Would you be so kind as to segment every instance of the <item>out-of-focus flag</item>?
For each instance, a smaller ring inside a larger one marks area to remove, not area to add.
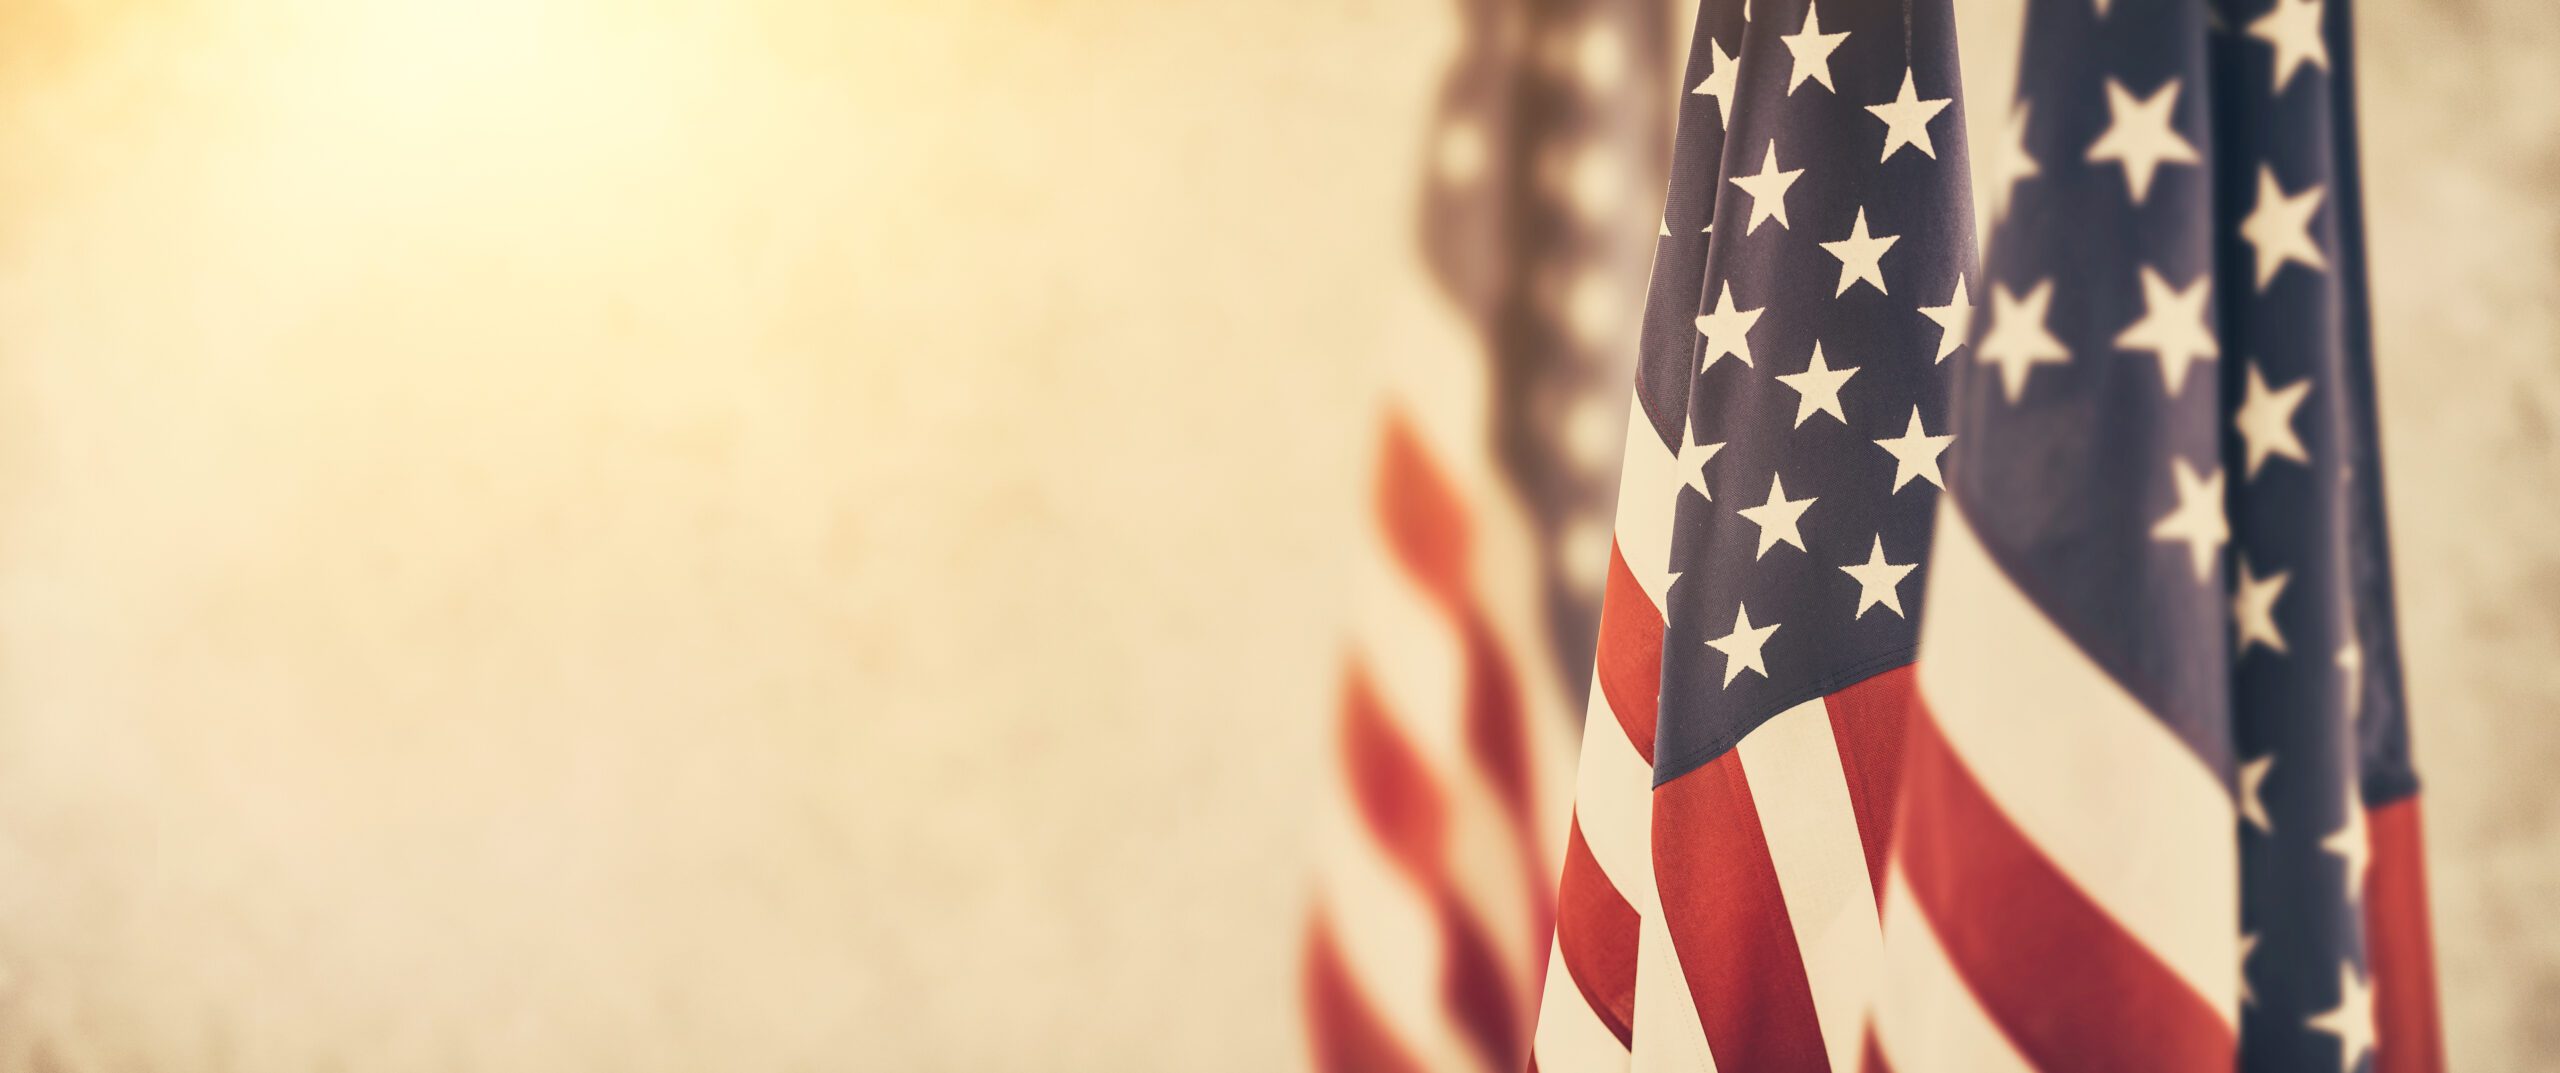
[[[1990,303],[1954,386],[1955,420],[1918,671],[1923,707],[1903,748],[1902,806],[1885,895],[1885,960],[1872,1067],[1899,1070],[2436,1070],[2441,1064],[2412,766],[2398,660],[2375,433],[2347,0],[2035,0],[2027,18],[2018,88],[1990,193],[2000,213],[1979,292]]]
[[[1535,1066],[1553,1073],[1588,1070],[1777,1071],[1855,1068],[1882,953],[1878,910],[1941,466],[1951,443],[1944,374],[1962,350],[1978,281],[1952,12],[1947,0],[1704,0],[1696,19],[1642,339],[1572,825],[1561,872],[1556,940],[1535,1038]]]
[[[1324,815],[1327,831],[1301,963],[1307,1058],[1315,1070],[1357,1073],[1458,1070],[1515,1073],[1522,1065],[1549,943],[1556,862],[1568,809],[1574,706],[1590,658],[1596,565],[1607,552],[1606,498],[1615,485],[1625,365],[1633,337],[1672,92],[1664,0],[1459,0],[1455,46],[1428,132],[1416,237],[1450,333],[1398,351],[1387,360],[1365,534],[1355,550],[1357,589]]]

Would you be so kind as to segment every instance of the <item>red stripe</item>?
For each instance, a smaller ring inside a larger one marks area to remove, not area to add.
[[[1374,507],[1383,534],[1397,562],[1460,635],[1464,656],[1463,728],[1470,757],[1485,774],[1504,810],[1521,865],[1519,879],[1531,909],[1533,944],[1542,943],[1551,926],[1553,876],[1540,841],[1527,722],[1515,674],[1469,584],[1470,525],[1463,501],[1400,410],[1386,414]]]
[[[1369,832],[1401,873],[1425,890],[1438,886],[1447,822],[1442,795],[1420,755],[1386,713],[1363,670],[1355,661],[1345,674],[1339,759],[1348,777],[1356,809]]]
[[[1909,713],[1917,703],[1914,668],[1908,665],[1873,676],[1824,698],[1877,902],[1881,906],[1902,764],[1903,740]]]
[[[1537,933],[1544,935],[1553,873],[1542,863],[1545,847],[1539,845],[1528,750],[1528,730],[1518,687],[1499,643],[1479,612],[1471,603],[1464,611],[1466,736],[1469,753],[1487,776],[1507,814],[1530,891],[1530,902],[1538,911]]]
[[[1441,793],[1418,753],[1387,714],[1356,662],[1346,675],[1341,760],[1350,777],[1355,806],[1369,832],[1398,870],[1426,895],[1442,939],[1441,998],[1464,1034],[1497,1068],[1515,1068],[1524,1041],[1511,978],[1496,953],[1500,945],[1462,899],[1445,866],[1446,808]],[[1532,922],[1541,937],[1549,927],[1543,909],[1548,894],[1541,885],[1539,919]]]
[[[1453,885],[1441,891],[1432,913],[1439,922],[1443,948],[1441,987],[1443,1002],[1469,1042],[1490,1066],[1499,1069],[1518,1069],[1527,1051],[1528,1035],[1519,1005],[1526,997],[1514,990],[1513,982],[1496,955],[1497,944],[1475,915],[1458,899]]]
[[[1738,751],[1729,751],[1708,764],[1657,788],[1654,793],[1653,853],[1665,920],[1718,1069],[1775,1073],[1828,1070],[1828,1060],[1806,974]]]
[[[1871,1019],[1863,1032],[1861,1073],[1892,1073],[1892,1065],[1882,1049],[1873,1023]]]
[[[2053,865],[1991,799],[1946,743],[1922,701],[1907,736],[1897,862],[1955,969],[2011,1043],[2037,1068],[2103,1071],[2228,1071],[2236,1057],[2234,1033],[2210,1005]]]
[[[1398,1044],[1349,975],[1328,921],[1320,910],[1310,923],[1302,956],[1305,1009],[1314,1067],[1323,1073],[1423,1073],[1422,1065]]]
[[[1604,697],[1634,746],[1648,765],[1653,762],[1664,620],[1623,559],[1622,551],[1613,543],[1604,595],[1595,669]]]
[[[2367,811],[2367,819],[2373,854],[2365,894],[2368,958],[2375,989],[2378,1050],[2374,1073],[2440,1073],[2445,1067],[2424,868],[2420,813],[2416,796]]]
[[[1570,832],[1558,899],[1557,941],[1565,967],[1593,1011],[1622,1043],[1631,1046],[1632,1006],[1635,988],[1639,917],[1595,860],[1580,829],[1577,815]]]
[[[1374,507],[1388,543],[1397,560],[1444,613],[1455,615],[1467,601],[1468,538],[1466,513],[1459,499],[1402,413],[1390,412],[1386,418]]]

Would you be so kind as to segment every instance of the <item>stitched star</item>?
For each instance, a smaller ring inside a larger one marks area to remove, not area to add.
[[[1747,617],[1747,607],[1738,605],[1733,631],[1723,637],[1705,641],[1707,645],[1726,655],[1727,661],[1723,685],[1729,687],[1742,671],[1749,670],[1766,678],[1767,672],[1762,656],[1767,639],[1779,628],[1778,622],[1755,627]]]
[[[1941,330],[1934,361],[1939,362],[1967,343],[1970,329],[1970,322],[1976,307],[1968,292],[1967,283],[1960,274],[1949,301],[1944,305],[1919,308],[1922,314],[1938,324]]]
[[[2153,268],[2145,264],[2140,270],[2140,282],[2146,309],[2143,317],[2122,331],[2113,342],[2117,348],[2130,351],[2150,351],[2157,357],[2167,395],[2178,397],[2189,369],[2196,361],[2217,359],[2219,351],[2218,338],[2207,318],[2211,276],[2201,273],[2184,288],[2174,288]]]
[[[2273,49],[2271,92],[2280,95],[2298,71],[2307,64],[2326,72],[2329,68],[2329,56],[2321,29],[2323,18],[2323,0],[2279,0],[2267,14],[2247,24],[2248,35],[2268,43]]]
[[[2253,480],[2269,457],[2282,457],[2298,463],[2308,463],[2308,453],[2293,427],[2294,415],[2313,386],[2313,379],[2307,376],[2278,390],[2270,388],[2258,363],[2247,366],[2243,401],[2234,413],[2233,422],[2245,445],[2245,477]]]
[[[1759,541],[1755,556],[1755,561],[1777,544],[1783,542],[1806,551],[1799,527],[1800,517],[1819,497],[1792,500],[1786,499],[1781,479],[1774,473],[1769,498],[1763,505],[1738,510],[1740,515],[1760,528]]]
[[[1696,329],[1704,336],[1702,374],[1724,355],[1736,356],[1746,367],[1754,364],[1747,335],[1766,308],[1740,309],[1735,305],[1729,280],[1723,284],[1716,310],[1695,318]]]
[[[1897,585],[1916,568],[1917,564],[1892,564],[1886,561],[1879,534],[1874,539],[1869,560],[1862,564],[1843,565],[1839,568],[1857,581],[1860,587],[1859,605],[1852,618],[1862,618],[1865,611],[1875,606],[1883,606],[1897,617],[1906,617],[1899,601]]]
[[[2257,290],[2264,291],[2286,263],[2299,263],[2315,271],[2326,271],[2326,260],[2309,229],[2325,195],[2325,187],[2315,184],[2292,196],[2283,192],[2271,166],[2261,165],[2258,178],[2256,206],[2240,226],[2241,236],[2252,246],[2255,256]]]
[[[1763,169],[1757,175],[1735,176],[1728,180],[1752,196],[1752,205],[1746,227],[1746,235],[1753,233],[1763,220],[1774,219],[1782,229],[1790,227],[1786,212],[1785,195],[1805,169],[1779,170],[1773,138],[1765,148]]]
[[[1697,436],[1694,412],[1688,419],[1685,444],[1678,453],[1677,460],[1684,482],[1712,502],[1712,496],[1704,477],[1703,466],[1725,446],[1724,442],[1700,443]]]
[[[1866,106],[1867,110],[1887,124],[1884,146],[1879,161],[1889,160],[1897,149],[1906,145],[1919,149],[1926,156],[1935,159],[1934,147],[1927,128],[1929,121],[1951,104],[1952,98],[1924,100],[1917,97],[1913,71],[1908,66],[1897,99],[1884,104]]]
[[[2242,819],[2265,834],[2272,834],[2272,824],[2263,799],[2263,785],[2276,759],[2273,753],[2244,763],[2239,767],[2239,785],[2238,806]]]
[[[2236,588],[2231,602],[2238,656],[2245,656],[2253,644],[2263,646],[2280,655],[2287,653],[2287,646],[2275,616],[2276,605],[2289,581],[2289,571],[2280,571],[2265,577],[2255,576],[2244,553],[2240,558]]]
[[[1896,458],[1896,471],[1892,491],[1898,492],[1915,477],[1943,489],[1944,485],[1939,458],[1955,438],[1953,434],[1931,436],[1926,434],[1918,406],[1914,405],[1905,432],[1901,437],[1879,439],[1872,441]]]
[[[2308,1027],[2337,1037],[2340,1045],[2342,1073],[2352,1073],[2376,1043],[2372,990],[2359,975],[2352,962],[2342,962],[2340,968],[2339,1003],[2337,1007],[2307,1019]]]
[[[2029,101],[2019,101],[2003,125],[2002,139],[1992,151],[1993,172],[1990,184],[1991,214],[1995,224],[2003,218],[2017,184],[2041,174],[2040,166],[2026,146],[2031,110]]]
[[[1845,239],[1818,243],[1841,262],[1835,297],[1844,294],[1849,287],[1860,282],[1868,283],[1881,293],[1889,293],[1881,276],[1880,257],[1897,242],[1899,236],[1873,236],[1869,233],[1863,207],[1858,210],[1851,234]]]
[[[1793,56],[1793,67],[1788,89],[1789,96],[1807,79],[1819,82],[1827,90],[1837,91],[1832,81],[1829,65],[1830,56],[1851,33],[1845,31],[1829,34],[1822,34],[1814,4],[1809,2],[1805,21],[1797,34],[1780,36]]]
[[[1839,393],[1846,381],[1858,371],[1857,367],[1830,369],[1823,354],[1821,346],[1817,341],[1805,372],[1776,376],[1779,382],[1799,393],[1800,399],[1793,427],[1800,427],[1814,412],[1826,413],[1846,424]]]
[[[1739,66],[1734,57],[1725,53],[1720,44],[1710,37],[1709,70],[1707,77],[1691,90],[1693,94],[1713,97],[1717,102],[1721,124],[1730,131],[1730,113],[1736,93]]]
[[[2186,543],[2197,582],[2209,581],[2221,549],[2229,540],[2230,532],[2224,511],[2223,474],[2218,468],[2208,477],[2199,475],[2184,457],[2173,459],[2173,477],[2178,501],[2174,509],[2155,524],[2150,534],[2155,541]]]
[[[2034,366],[2045,364],[2068,364],[2070,352],[2045,326],[2055,284],[2049,279],[2038,282],[2022,299],[2010,292],[2006,285],[1994,283],[1991,325],[1976,348],[1976,360],[1998,367],[2008,401],[2018,402]]]
[[[2197,164],[2201,159],[2196,149],[2175,128],[2175,106],[2181,86],[2179,79],[2172,78],[2146,98],[2138,98],[2112,77],[2105,84],[2110,117],[2109,127],[2087,152],[2086,160],[2092,164],[2114,160],[2122,166],[2132,202],[2138,206],[2143,202],[2156,171],[2162,164]]]

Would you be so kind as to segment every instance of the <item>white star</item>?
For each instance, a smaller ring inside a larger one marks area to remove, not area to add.
[[[2254,991],[2248,978],[2247,964],[2261,937],[2255,933],[2248,933],[2241,936],[2238,952],[2239,974],[2239,995],[2244,1006],[2253,1006],[2255,1002]]]
[[[2343,673],[2346,679],[2345,687],[2347,712],[2351,720],[2359,718],[2363,691],[2362,675],[2363,657],[2360,644],[2351,638],[2339,648],[2335,658],[2335,664]]]
[[[2097,18],[2103,19],[2107,15],[2109,7],[2109,0],[2094,0],[2094,6]]]
[[[1728,280],[1723,284],[1716,310],[1695,318],[1696,329],[1705,337],[1701,373],[1712,367],[1719,358],[1731,354],[1748,367],[1753,364],[1748,335],[1765,308],[1737,309]]]
[[[2323,18],[2323,0],[2278,0],[2269,13],[2249,23],[2247,33],[2268,43],[2274,49],[2272,93],[2281,94],[2296,72],[2307,62],[2325,71],[2329,69],[2329,57],[2321,30]]]
[[[2186,542],[2196,578],[2200,582],[2208,581],[2222,546],[2228,541],[2230,533],[2224,512],[2223,473],[2216,469],[2209,478],[2200,476],[2183,457],[2173,459],[2173,474],[2178,502],[2176,507],[2156,523],[2150,534],[2155,541]]]
[[[1800,399],[1793,427],[1799,427],[1815,412],[1827,413],[1846,424],[1839,393],[1842,385],[1858,371],[1857,367],[1834,370],[1828,364],[1817,341],[1805,372],[1777,376],[1776,380],[1799,393]]]
[[[2315,271],[2326,271],[2325,257],[2308,230],[2325,194],[2325,187],[2316,184],[2297,194],[2285,195],[2270,166],[2262,165],[2259,173],[2256,206],[2240,226],[2241,235],[2252,247],[2255,254],[2257,289],[2264,291],[2286,262],[2297,262]]]
[[[1728,180],[1752,196],[1753,201],[1746,227],[1746,235],[1753,233],[1763,220],[1774,219],[1783,228],[1790,227],[1786,212],[1785,196],[1789,188],[1802,173],[1803,169],[1779,171],[1773,138],[1765,149],[1763,169],[1757,175],[1735,176]]]
[[[2273,754],[2243,763],[2238,773],[2240,782],[2238,804],[2242,818],[2263,833],[2272,834],[2272,826],[2262,798],[2263,784],[2276,758]]]
[[[2148,98],[2137,98],[2119,82],[2111,78],[2105,83],[2111,124],[2087,152],[2086,159],[2090,164],[2116,160],[2123,168],[2133,204],[2141,205],[2157,169],[2163,163],[2196,164],[2201,160],[2195,148],[2174,127],[2176,102],[2181,82],[2173,77]]]
[[[2250,568],[2247,557],[2244,553],[2240,558],[2237,587],[2232,597],[2231,608],[2236,624],[2237,655],[2245,656],[2252,644],[2260,644],[2281,655],[2289,650],[2275,618],[2275,607],[2289,581],[2289,571],[2278,571],[2266,577],[2257,577]]]
[[[1831,79],[1829,60],[1832,53],[1850,35],[1847,31],[1831,34],[1821,32],[1814,4],[1809,2],[1806,19],[1798,33],[1780,36],[1793,55],[1794,63],[1788,89],[1789,94],[1809,78],[1819,82],[1826,90],[1836,91]]]
[[[2292,425],[2295,413],[2313,386],[2313,378],[2305,377],[2281,389],[2270,389],[2258,364],[2252,362],[2248,367],[2243,401],[2234,414],[2233,423],[2245,442],[2245,477],[2252,480],[2269,457],[2280,456],[2296,462],[2308,464],[2308,454]]]
[[[2004,216],[2008,202],[2014,195],[2014,187],[2018,183],[2041,174],[2039,165],[2027,148],[2030,102],[2020,101],[2011,112],[2002,132],[2002,140],[1992,153],[1994,167],[1990,189],[1992,217],[1995,224]]]
[[[1934,361],[1940,362],[1968,341],[1971,319],[1976,307],[1968,292],[1966,280],[1960,274],[1950,299],[1945,305],[1920,308],[1920,312],[1940,326],[1941,334]]]
[[[1659,225],[1660,228],[1658,237],[1670,237],[1671,233],[1668,228],[1667,223],[1667,217],[1663,217]]]
[[[1780,477],[1774,473],[1768,500],[1759,506],[1739,509],[1738,514],[1760,527],[1759,541],[1755,555],[1755,561],[1780,542],[1791,544],[1801,551],[1806,549],[1798,526],[1801,516],[1819,497],[1792,500],[1786,499]]]
[[[2377,1041],[2373,1015],[2373,995],[2351,962],[2342,962],[2340,968],[2340,1001],[2337,1007],[2307,1019],[2308,1027],[2337,1037],[2340,1043],[2342,1073],[2351,1073]]]
[[[1723,637],[1705,641],[1707,645],[1725,654],[1727,661],[1723,685],[1729,687],[1742,671],[1749,670],[1766,678],[1767,673],[1763,659],[1763,649],[1770,635],[1779,628],[1778,622],[1756,627],[1748,620],[1747,607],[1739,605],[1733,631]]]
[[[1725,53],[1719,44],[1710,36],[1709,72],[1706,78],[1691,90],[1693,94],[1710,96],[1716,99],[1722,125],[1730,130],[1730,114],[1736,91],[1739,66],[1734,57]]]
[[[1926,435],[1919,409],[1915,404],[1903,436],[1872,441],[1896,457],[1897,467],[1892,491],[1897,492],[1915,476],[1943,489],[1944,485],[1940,465],[1940,457],[1955,437],[1951,434],[1934,436]]]
[[[2038,282],[2023,299],[2013,295],[2005,285],[1994,283],[1991,325],[1976,348],[1976,360],[1999,367],[2008,401],[2018,402],[2033,367],[2042,364],[2066,364],[2071,359],[2068,349],[2045,328],[2054,285],[2050,279]]]
[[[2193,362],[2218,358],[2218,340],[2208,319],[2211,274],[2200,274],[2184,288],[2173,287],[2156,271],[2147,264],[2140,269],[2140,282],[2146,308],[2145,315],[2122,331],[2113,342],[2117,348],[2129,351],[2150,351],[2157,357],[2167,394],[2174,399],[2179,395]]]
[[[1677,460],[1685,483],[1699,491],[1702,496],[1713,501],[1703,473],[1703,468],[1726,444],[1722,442],[1703,444],[1698,441],[1695,426],[1695,415],[1689,417],[1685,444],[1678,453]]]
[[[1879,534],[1874,539],[1869,560],[1862,564],[1843,565],[1839,568],[1857,581],[1860,587],[1859,603],[1853,618],[1862,618],[1865,611],[1875,606],[1882,605],[1898,617],[1905,617],[1899,602],[1897,585],[1916,568],[1917,564],[1891,564],[1886,561]]]
[[[1917,98],[1913,71],[1906,66],[1906,73],[1897,99],[1884,104],[1866,106],[1866,110],[1887,123],[1884,146],[1879,161],[1889,160],[1897,148],[1907,145],[1917,148],[1931,159],[1935,158],[1934,147],[1927,128],[1928,122],[1951,104],[1951,98],[1924,100]]]
[[[1857,212],[1852,231],[1845,239],[1818,243],[1841,262],[1835,297],[1843,294],[1853,284],[1863,282],[1870,284],[1881,293],[1889,293],[1882,278],[1879,258],[1898,241],[1898,236],[1870,236],[1862,207]]]
[[[2323,849],[2340,856],[2345,865],[2346,896],[2350,904],[2360,904],[2370,863],[2371,849],[2365,821],[2365,812],[2352,784],[2347,789],[2345,805],[2346,820],[2338,830],[2322,842]]]

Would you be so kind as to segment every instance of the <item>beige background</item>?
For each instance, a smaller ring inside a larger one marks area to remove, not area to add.
[[[1455,29],[1439,3],[982,0],[934,5],[460,0],[208,4],[0,0],[0,1070],[1276,1069],[1296,1055],[1289,956],[1306,885],[1303,824],[1330,698],[1342,571],[1379,367],[1397,352],[1455,338],[1417,271],[1408,224],[1429,93]],[[2370,179],[2390,462],[2455,1056],[2466,1069],[2522,1069],[2560,1048],[2560,716],[2560,468],[2554,212],[2560,13],[2534,0],[2365,4]],[[1996,71],[2014,1],[1967,7],[1970,70]]]

